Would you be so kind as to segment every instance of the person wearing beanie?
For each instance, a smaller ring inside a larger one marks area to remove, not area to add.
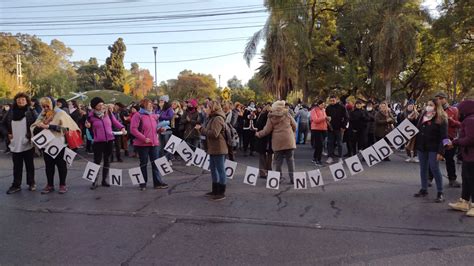
[[[107,107],[104,102],[100,97],[95,97],[90,102],[92,109],[89,113],[85,127],[92,129],[94,142],[93,144],[94,160],[94,164],[100,165],[103,159],[102,178],[102,186],[107,187],[111,186],[107,182],[110,164],[110,157],[112,153],[115,138],[112,127],[121,130],[122,134],[128,134],[124,126],[111,114],[107,111]],[[96,178],[91,187],[91,189],[96,189],[98,186],[98,178]]]
[[[287,162],[290,181],[293,185],[293,175],[295,168],[294,155],[294,151],[296,148],[296,140],[295,136],[297,124],[293,117],[286,106],[284,101],[277,101],[272,104],[271,112],[268,115],[268,120],[263,130],[256,132],[255,136],[259,139],[271,134],[272,142],[272,149],[274,153],[274,167],[275,171],[281,172],[283,162],[284,158]]]
[[[18,93],[14,98],[12,108],[2,120],[2,126],[6,129],[8,134],[7,136],[11,141],[9,147],[12,155],[13,165],[13,182],[10,188],[8,189],[7,194],[11,194],[20,191],[21,187],[23,171],[23,164],[25,164],[26,170],[26,182],[29,187],[29,191],[36,191],[35,179],[34,158],[34,148],[31,142],[31,134],[30,127],[35,122],[37,115],[33,108],[31,106],[29,96],[24,93]]]
[[[32,135],[36,135],[43,130],[50,130],[56,138],[60,138],[61,142],[65,144],[66,140],[64,135],[67,130],[76,131],[80,130],[78,126],[72,118],[64,111],[56,106],[55,105],[55,101],[50,97],[44,97],[39,100],[42,107],[42,112],[31,126]],[[63,159],[64,155],[64,149],[54,158],[43,151],[43,155],[45,163],[45,170],[47,178],[47,186],[42,190],[41,194],[47,194],[54,191],[54,183],[55,167],[57,167],[60,181],[59,193],[63,194],[67,192],[66,184],[67,170],[67,165],[65,160]]]
[[[180,125],[184,130],[183,140],[186,141],[189,146],[193,149],[197,148],[199,144],[200,139],[200,135],[199,131],[195,129],[195,125],[200,124],[199,119],[199,114],[197,109],[198,103],[196,99],[189,99],[187,103],[187,107],[180,121]]]

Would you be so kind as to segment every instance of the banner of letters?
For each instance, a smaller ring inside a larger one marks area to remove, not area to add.
[[[372,167],[394,153],[391,146],[398,149],[412,138],[418,133],[418,129],[408,120],[405,120],[382,139],[361,152],[363,158],[368,167]],[[197,148],[194,150],[184,141],[176,136],[172,135],[166,145],[165,150],[172,154],[178,153],[182,158],[187,166],[194,166],[209,171],[209,156],[204,150]],[[63,158],[70,167],[76,157],[77,153],[70,149],[63,143],[61,138],[56,138],[50,130],[44,130],[32,138],[33,143],[53,158],[56,158],[64,148]],[[347,178],[348,174],[344,166],[344,162],[351,176],[364,172],[364,168],[358,155],[356,155],[339,162],[329,165],[329,169],[334,181],[339,181]],[[304,189],[322,186],[325,185],[319,168],[308,172],[294,172],[294,189]],[[89,161],[88,161],[83,174],[82,178],[91,182],[95,181],[101,166]],[[154,161],[161,175],[164,176],[173,173],[172,166],[165,156]],[[279,189],[281,173],[269,170],[265,186],[269,189]],[[247,165],[243,183],[254,186],[256,185],[259,169]],[[109,168],[109,181],[111,185],[118,186],[122,186],[123,182],[123,169],[119,169]],[[128,169],[128,174],[133,184],[138,185],[145,182],[140,167]],[[228,179],[233,179],[238,163],[230,160],[225,160],[225,171]]]

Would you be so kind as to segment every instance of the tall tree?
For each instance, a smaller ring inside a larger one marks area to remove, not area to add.
[[[239,89],[243,88],[242,81],[240,80],[234,75],[232,78],[227,81],[227,86],[232,89]]]
[[[124,59],[126,48],[122,38],[118,38],[116,42],[111,46],[108,47],[110,52],[110,56],[106,59],[105,70],[105,76],[104,85],[105,89],[115,90],[119,91],[123,91],[123,87],[125,84],[125,74]]]

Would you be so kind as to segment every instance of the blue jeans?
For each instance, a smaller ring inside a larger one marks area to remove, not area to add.
[[[210,155],[210,166],[212,181],[214,183],[219,183],[225,185],[226,183],[225,162],[225,155]]]
[[[146,183],[140,186],[145,187],[148,180],[148,175],[147,166],[148,160],[150,161],[152,166],[153,184],[155,186],[159,185],[162,181],[157,167],[154,162],[155,160],[159,158],[159,146],[135,146],[135,148],[139,156],[140,166],[145,182]]]
[[[328,131],[328,141],[327,146],[328,152],[328,156],[334,158],[336,157],[334,151],[334,147],[336,143],[338,150],[338,156],[341,157],[342,157],[342,131],[340,130],[331,130],[333,131]]]
[[[428,171],[431,170],[435,179],[438,192],[443,192],[442,176],[440,170],[439,163],[437,160],[437,152],[429,152],[418,150],[418,158],[420,162],[420,169],[421,185],[422,189],[427,190],[428,186]]]

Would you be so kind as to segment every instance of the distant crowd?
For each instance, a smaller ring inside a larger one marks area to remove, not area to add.
[[[212,180],[212,191],[206,194],[214,200],[225,199],[226,181],[224,167],[225,159],[235,160],[237,155],[259,157],[260,178],[266,178],[269,170],[281,171],[284,160],[287,164],[289,179],[292,184],[295,167],[294,152],[299,144],[310,143],[314,150],[312,161],[318,168],[355,155],[383,138],[405,119],[417,126],[420,132],[403,147],[406,151],[406,162],[420,163],[421,188],[414,197],[426,197],[433,178],[436,182],[437,193],[436,202],[444,202],[442,177],[438,161],[445,160],[450,187],[461,187],[457,179],[455,159],[462,161],[462,198],[449,206],[466,212],[474,217],[474,209],[469,206],[474,193],[474,100],[468,97],[456,106],[451,106],[445,93],[439,92],[430,100],[422,104],[408,99],[404,105],[358,100],[353,102],[333,96],[318,100],[310,105],[300,102],[293,106],[284,101],[258,103],[251,101],[247,104],[206,99],[171,100],[165,95],[154,101],[146,98],[137,103],[106,103],[99,97],[92,98],[88,106],[79,104],[75,100],[55,99],[51,97],[30,100],[29,96],[23,93],[16,94],[13,103],[0,107],[1,135],[5,143],[7,153],[11,153],[14,166],[13,173],[13,182],[7,193],[12,194],[21,190],[23,164],[26,168],[26,180],[30,191],[36,191],[34,172],[34,156],[43,156],[46,168],[47,185],[41,192],[47,194],[55,190],[54,181],[55,169],[59,174],[59,194],[67,193],[66,181],[67,167],[62,154],[54,158],[31,145],[31,138],[43,130],[49,130],[66,144],[74,135],[69,132],[77,132],[84,145],[74,150],[93,154],[95,164],[103,164],[101,186],[108,187],[108,171],[112,161],[122,162],[124,156],[138,158],[145,182],[138,187],[145,191],[148,178],[147,163],[151,161],[153,188],[165,190],[168,186],[161,177],[153,160],[165,156],[170,160],[180,160],[172,154],[165,152],[164,147],[172,134],[186,141],[190,147],[204,149],[210,156],[210,165]],[[98,177],[90,189],[96,189],[100,183]]]

